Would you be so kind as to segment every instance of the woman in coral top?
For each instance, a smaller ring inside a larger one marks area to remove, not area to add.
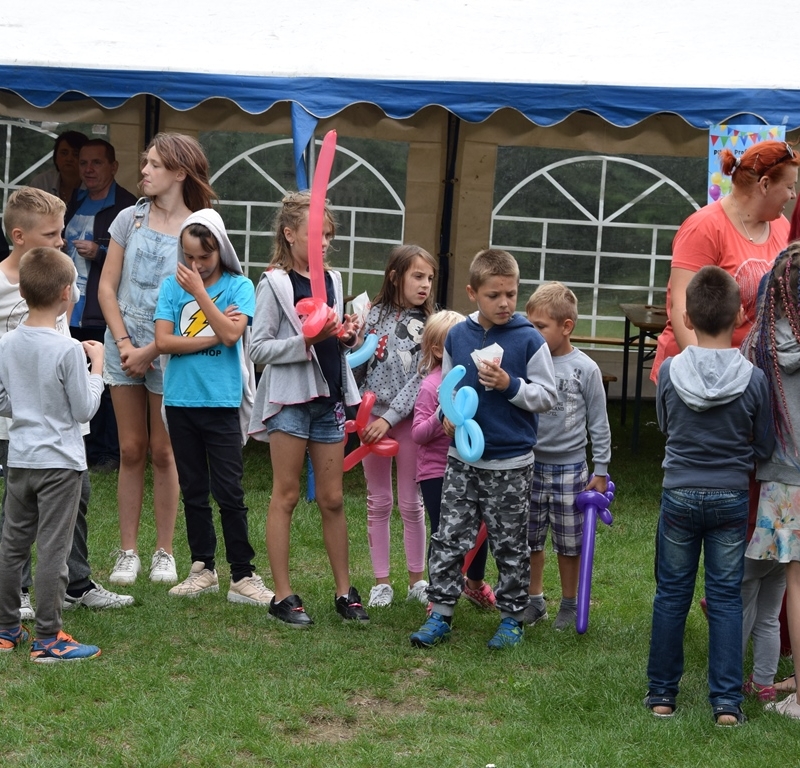
[[[784,206],[796,197],[795,187],[798,177],[800,158],[786,142],[766,141],[751,146],[739,158],[726,148],[719,153],[721,171],[732,178],[732,189],[729,195],[697,211],[686,219],[675,236],[667,296],[668,323],[659,340],[651,377],[655,382],[662,362],[696,341],[695,334],[684,325],[686,286],[695,273],[708,264],[719,266],[731,274],[739,285],[745,314],[745,322],[734,334],[733,345],[739,347],[754,321],[758,288],[762,277],[769,271],[775,258],[788,245],[789,223],[783,215]]]

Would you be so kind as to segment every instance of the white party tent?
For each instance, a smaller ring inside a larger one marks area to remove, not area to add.
[[[703,200],[709,125],[722,122],[783,124],[790,131],[800,127],[799,50],[781,30],[790,17],[776,9],[759,10],[746,1],[673,0],[672,4],[533,0],[302,0],[292,3],[257,0],[83,1],[77,4],[40,0],[32,5],[7,3],[0,24],[0,122],[6,129],[3,195],[50,161],[45,150],[24,168],[13,162],[32,132],[51,137],[70,126],[108,137],[118,149],[123,185],[135,187],[139,152],[157,129],[197,134],[209,152],[223,211],[244,263],[254,277],[269,257],[269,215],[285,189],[297,184],[293,171],[309,139],[335,127],[340,145],[329,197],[340,212],[339,249],[334,258],[352,291],[375,288],[389,244],[401,241],[420,243],[441,259],[440,300],[464,310],[463,287],[470,256],[489,243],[511,249],[520,260],[525,290],[546,279],[564,279],[577,289],[586,333],[620,329],[619,300],[662,301],[674,228]]]

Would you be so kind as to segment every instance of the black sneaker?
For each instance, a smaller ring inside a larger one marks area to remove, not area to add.
[[[292,628],[306,628],[313,625],[313,621],[305,611],[300,596],[293,594],[276,603],[273,596],[268,609],[268,613],[270,617],[277,619]]]
[[[335,600],[336,610],[345,621],[353,620],[364,623],[369,622],[369,617],[362,605],[360,596],[356,588],[351,586],[347,595],[339,597]]]

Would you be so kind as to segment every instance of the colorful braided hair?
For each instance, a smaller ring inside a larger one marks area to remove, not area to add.
[[[800,292],[798,288],[800,271],[800,242],[795,242],[778,255],[771,270],[761,281],[756,319],[742,346],[744,355],[766,374],[769,382],[771,411],[775,433],[784,452],[786,448],[787,437],[791,436],[792,427],[778,359],[775,329],[778,320],[786,318],[796,342],[800,345]]]

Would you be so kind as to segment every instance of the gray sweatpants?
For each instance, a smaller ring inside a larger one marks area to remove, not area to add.
[[[778,666],[780,654],[780,635],[779,616],[786,585],[785,564],[772,560],[756,560],[745,557],[744,573],[741,590],[743,609],[743,657],[751,635],[753,642],[753,681],[760,685],[773,685]]]
[[[88,533],[86,517],[91,493],[91,486],[88,470],[84,470],[82,474],[81,495],[73,539],[73,544],[67,560],[69,575],[68,589],[85,591],[91,585],[91,569],[88,562]],[[21,588],[29,589],[33,585],[31,561],[30,557],[23,568]],[[0,463],[5,469],[8,456],[8,440],[0,440]],[[5,483],[0,508],[0,532],[2,529],[7,491]]]
[[[35,637],[42,638],[55,636],[62,628],[61,613],[68,580],[67,557],[71,547],[81,492],[82,475],[80,471],[65,469],[35,469],[7,468],[6,473],[7,496],[0,548],[0,629],[12,629],[20,625],[20,594],[23,567],[29,558],[34,540],[37,545],[37,569],[34,583],[37,600]]]

